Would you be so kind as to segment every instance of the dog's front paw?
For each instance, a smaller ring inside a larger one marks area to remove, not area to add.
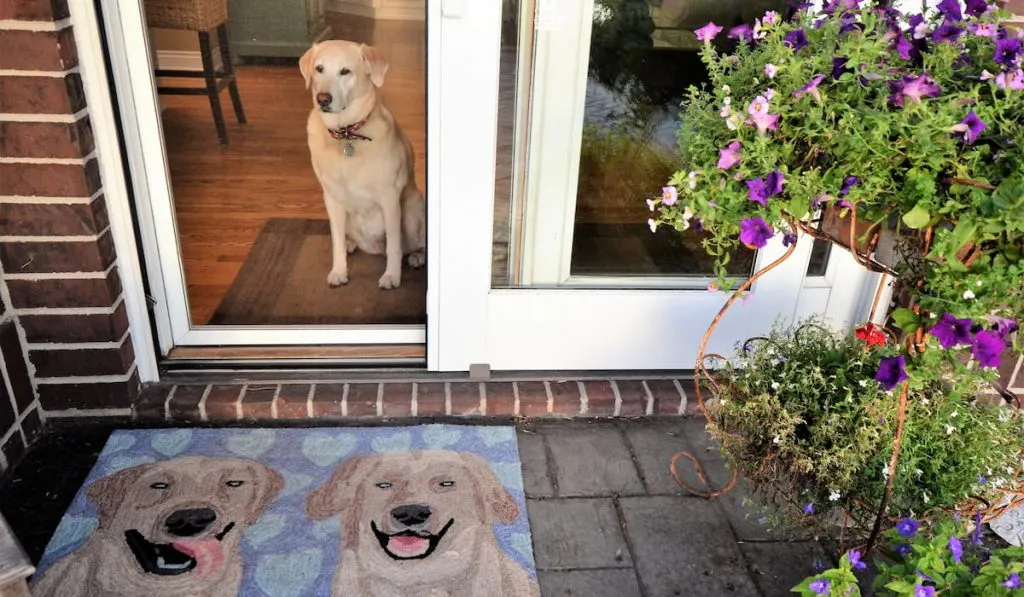
[[[394,289],[399,287],[401,282],[401,273],[387,273],[386,271],[379,281],[379,288],[387,290],[388,289]]]
[[[410,267],[414,268],[418,268],[423,266],[426,262],[426,255],[425,250],[418,250],[408,255],[407,261]]]
[[[327,277],[327,281],[330,287],[338,287],[348,283],[348,278],[347,271],[340,271],[332,270]]]

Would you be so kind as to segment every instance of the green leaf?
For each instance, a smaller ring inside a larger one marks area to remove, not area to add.
[[[920,229],[925,227],[929,222],[931,217],[929,212],[919,203],[910,211],[903,215],[902,220],[910,229]]]
[[[907,333],[915,332],[920,326],[920,319],[912,310],[905,308],[899,308],[892,311],[892,316],[895,327]]]

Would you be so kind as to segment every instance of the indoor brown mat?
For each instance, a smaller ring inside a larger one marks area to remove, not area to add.
[[[331,289],[325,280],[331,266],[331,244],[328,220],[286,219],[269,219],[251,249],[239,273],[209,322],[213,325],[325,325],[348,324],[425,324],[426,267],[414,271],[403,262],[402,284],[397,290],[382,290],[376,285],[384,270],[385,258],[381,255],[370,255],[358,250],[348,258],[349,280],[347,285]]]

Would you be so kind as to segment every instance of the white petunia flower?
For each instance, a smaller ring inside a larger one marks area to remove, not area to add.
[[[951,418],[955,418],[958,417],[959,413],[959,412],[955,410],[951,412],[950,416]]]
[[[648,221],[648,225],[652,233],[656,231],[658,223],[653,219],[649,219]]]
[[[858,381],[858,384],[862,387],[867,387],[868,383],[869,383],[867,379],[862,379]]]
[[[775,436],[773,439],[773,443],[776,445],[779,445],[781,440],[779,436]]]
[[[956,428],[955,427],[951,425],[947,425],[946,428],[947,435],[950,435],[955,432]]]
[[[727,94],[731,93],[731,87],[728,85],[723,85],[722,90]]]
[[[654,201],[650,199],[647,199],[646,202],[649,209],[652,213],[655,209],[656,205]]]
[[[780,388],[781,387],[779,383],[777,382],[772,382],[771,386],[773,390],[778,391]]]
[[[834,502],[839,500],[840,498],[841,500],[841,494],[837,491],[832,489],[829,496],[829,500]]]
[[[688,222],[689,220],[693,218],[694,214],[690,207],[685,205],[683,215],[684,220]]]
[[[697,172],[691,171],[688,175],[687,187],[692,190],[696,188],[697,181],[696,180]]]
[[[964,291],[962,295],[962,298],[967,300],[971,300],[975,298],[975,294],[969,289],[965,291]]]

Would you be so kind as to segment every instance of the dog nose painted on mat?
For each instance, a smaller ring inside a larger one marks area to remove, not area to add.
[[[420,525],[428,521],[431,515],[431,509],[422,505],[404,505],[391,509],[391,517],[399,524],[409,527]]]
[[[326,107],[332,102],[332,98],[331,94],[325,92],[317,93],[316,98],[317,103],[322,107]]]
[[[216,512],[209,508],[197,508],[195,509],[186,509],[178,510],[170,514],[165,521],[165,525],[168,532],[172,535],[180,537],[188,537],[193,536],[207,529],[217,518]]]

